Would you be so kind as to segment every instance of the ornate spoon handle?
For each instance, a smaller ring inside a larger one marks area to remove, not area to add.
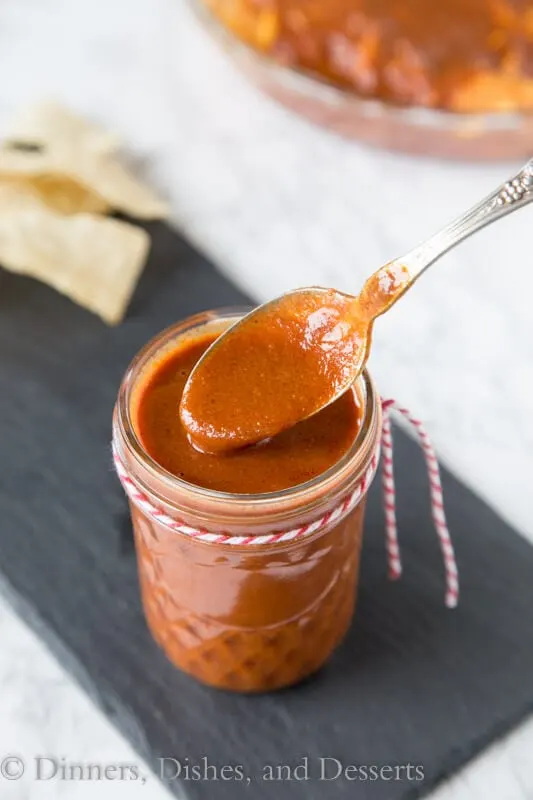
[[[395,259],[392,264],[402,265],[408,269],[411,284],[430,266],[446,252],[477,231],[533,201],[533,158],[516,174],[494,192],[443,229],[401,258]]]

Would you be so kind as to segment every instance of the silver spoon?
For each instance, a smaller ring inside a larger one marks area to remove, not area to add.
[[[350,387],[364,367],[370,350],[372,330],[375,319],[387,311],[418,279],[442,255],[477,231],[533,201],[533,158],[513,177],[490,195],[433,236],[402,257],[387,264],[370,277],[357,297],[318,287],[296,290],[260,306],[230,328],[206,351],[189,376],[180,405],[180,416],[194,445],[207,452],[219,452],[253,444],[271,437],[319,412],[341,396]]]

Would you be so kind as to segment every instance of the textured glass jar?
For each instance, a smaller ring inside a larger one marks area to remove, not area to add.
[[[310,675],[326,661],[347,630],[353,614],[359,568],[366,485],[357,504],[318,531],[289,541],[255,544],[250,538],[290,530],[315,521],[338,507],[357,487],[375,460],[381,431],[381,413],[377,394],[367,372],[361,378],[356,389],[364,409],[362,426],[351,448],[339,462],[322,475],[300,486],[268,494],[232,494],[199,488],[169,474],[147,454],[136,434],[136,411],[141,391],[157,362],[176,346],[177,341],[209,332],[221,332],[240,315],[241,309],[200,314],[162,332],[135,357],[122,382],[114,413],[113,430],[115,448],[127,474],[137,490],[166,515],[194,528],[246,537],[251,541],[241,545],[207,542],[174,530],[156,519],[137,503],[130,501],[144,611],[153,636],[176,666],[207,684],[236,691],[264,691],[290,685]]]

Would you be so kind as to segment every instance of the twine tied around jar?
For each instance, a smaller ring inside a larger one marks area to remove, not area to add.
[[[130,501],[155,521],[181,534],[209,543],[242,546],[254,546],[284,542],[311,535],[342,518],[354,508],[365,494],[375,475],[381,452],[388,574],[390,579],[395,580],[402,575],[402,566],[398,541],[393,466],[393,442],[390,415],[393,410],[402,415],[416,432],[425,458],[428,474],[432,517],[440,545],[444,564],[446,585],[445,604],[450,608],[457,606],[459,597],[458,573],[453,546],[448,529],[445,516],[439,466],[431,441],[421,422],[393,399],[381,400],[383,414],[381,442],[373,456],[371,463],[354,490],[334,508],[312,522],[291,530],[277,531],[262,535],[238,536],[222,531],[215,533],[199,527],[192,527],[182,520],[168,515],[164,510],[153,503],[137,486],[128,473],[118,453],[115,440],[112,444],[113,458],[116,471],[123,488]]]

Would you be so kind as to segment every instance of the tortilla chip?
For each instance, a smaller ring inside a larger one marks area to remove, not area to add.
[[[163,219],[169,216],[169,206],[159,199],[153,191],[135,178],[119,161],[116,153],[119,143],[116,138],[59,106],[48,104],[28,109],[18,116],[10,128],[6,139],[0,147],[0,179],[35,181],[42,181],[39,190],[44,202],[58,210],[68,209],[67,214],[100,209],[119,211],[135,218],[146,219]],[[42,182],[53,179],[57,182],[55,190],[43,191]]]
[[[149,247],[149,237],[143,229],[118,220],[87,214],[63,216],[45,207],[37,196],[23,192],[15,185],[2,185],[0,189],[0,263],[10,271],[36,278],[46,283],[97,315],[110,325],[118,324],[123,317],[145,262]]]
[[[115,153],[119,150],[122,144],[118,137],[89,122],[56,103],[49,102],[24,107],[16,112],[9,124],[7,134],[7,140],[18,141],[47,146],[52,149],[56,146],[62,151],[75,150],[80,149],[86,152],[103,155]]]
[[[43,210],[43,204],[37,192],[25,189],[17,182],[12,182],[0,181],[0,217],[12,213],[23,212],[29,210]]]
[[[4,184],[17,185],[20,192],[36,196],[40,201],[51,209],[63,214],[87,213],[106,214],[111,210],[109,205],[97,195],[87,190],[78,183],[67,177],[63,177],[51,174],[43,174],[35,176],[18,176],[0,177],[0,187]]]

